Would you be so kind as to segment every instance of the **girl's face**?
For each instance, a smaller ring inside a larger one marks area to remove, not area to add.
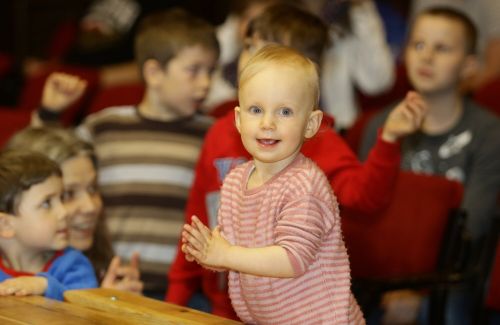
[[[93,237],[98,219],[102,211],[103,206],[101,197],[97,187],[97,174],[93,163],[89,156],[82,154],[69,159],[61,164],[63,176],[64,191],[63,200],[67,212],[68,218],[69,244],[76,249],[83,251],[89,250],[93,243]]]

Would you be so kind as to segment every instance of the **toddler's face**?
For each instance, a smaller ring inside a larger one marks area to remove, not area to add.
[[[102,210],[102,200],[97,185],[97,174],[91,159],[86,155],[80,155],[69,159],[62,163],[61,167],[63,175],[64,191],[63,200],[68,216],[69,241],[71,246],[79,250],[84,251],[88,250],[93,245],[93,237],[98,219]]]
[[[190,116],[198,110],[208,94],[217,59],[217,55],[214,51],[208,50],[200,45],[183,48],[169,63],[162,73],[162,80],[159,86],[158,93],[161,103],[173,117],[181,117]]]
[[[466,52],[466,45],[465,32],[463,27],[460,23],[444,17],[427,15],[423,15],[416,20],[405,53],[405,58],[408,75],[412,83],[416,90],[424,94],[431,94],[446,91],[452,91],[457,88],[463,76],[467,62],[468,56]]]
[[[63,190],[62,179],[58,176],[51,176],[41,183],[33,185],[27,190],[22,193],[18,208],[18,212],[14,219],[14,228],[17,240],[23,253],[27,254],[50,250],[57,250],[64,249],[68,244],[68,227],[67,229],[66,211],[61,201]]]
[[[256,161],[264,163],[273,163],[280,169],[290,163],[299,151],[305,137],[314,136],[306,131],[312,115],[321,114],[320,110],[313,112],[314,99],[312,89],[307,83],[301,69],[273,64],[269,64],[245,82],[240,89],[239,95],[240,107],[236,108],[236,124],[241,136],[244,146]]]

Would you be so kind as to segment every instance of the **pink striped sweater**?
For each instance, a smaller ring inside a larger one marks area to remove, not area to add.
[[[273,245],[280,245],[286,249],[296,274],[295,278],[281,278],[259,277],[232,271],[229,275],[229,293],[234,308],[241,320],[249,324],[364,324],[363,316],[350,290],[350,270],[347,252],[342,238],[337,201],[327,180],[322,171],[309,159],[300,154],[291,164],[263,185],[250,190],[246,189],[247,180],[254,166],[251,161],[237,167],[225,178],[221,194],[221,204],[218,217],[224,235],[232,244],[247,247],[261,247]]]

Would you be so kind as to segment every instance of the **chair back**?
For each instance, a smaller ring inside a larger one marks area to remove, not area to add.
[[[461,241],[460,227],[465,221],[463,215],[454,213],[460,206],[463,193],[462,184],[437,176],[421,175],[408,172],[401,172],[398,178],[394,196],[388,208],[381,212],[373,215],[357,215],[348,211],[344,214],[341,209],[343,231],[351,263],[351,270],[353,278],[375,278],[384,279],[413,276],[434,272],[439,268],[445,267],[441,261],[452,254],[455,247],[451,247],[447,241]]]

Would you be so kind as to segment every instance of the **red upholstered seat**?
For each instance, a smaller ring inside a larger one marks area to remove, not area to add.
[[[127,84],[129,85],[124,85],[102,88],[96,94],[91,103],[89,109],[87,113],[90,114],[98,111],[104,108],[113,106],[130,105],[134,105],[139,104],[144,94],[144,84]]]
[[[31,118],[31,113],[30,111],[15,109],[14,108],[0,107],[0,148],[3,147],[10,137],[16,132],[24,128],[25,127],[29,126]]]
[[[397,182],[395,195],[390,205],[386,210],[374,215],[366,216],[360,216],[346,211],[341,213],[343,231],[350,258],[353,278],[387,278],[411,276],[433,272],[437,270],[438,257],[443,243],[445,233],[451,212],[460,206],[463,190],[462,185],[438,176],[419,175],[407,172],[401,172]]]

